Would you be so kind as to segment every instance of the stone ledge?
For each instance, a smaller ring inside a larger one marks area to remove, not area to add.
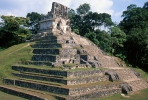
[[[45,61],[56,62],[56,61],[59,57],[60,56],[54,55],[46,55],[48,54],[44,55],[40,54],[41,55],[33,55],[32,57],[32,61]]]
[[[88,87],[85,83],[85,85],[73,88],[70,88],[69,93],[69,95],[77,95],[84,94],[85,92],[85,94],[95,91],[106,89],[120,88],[121,91],[120,85],[124,83],[122,82],[115,82],[113,83],[107,83],[105,84],[106,83],[102,84],[97,83],[99,84],[90,85],[90,87],[88,84]]]
[[[52,76],[39,74],[25,73],[21,72],[23,73],[12,73],[13,75],[21,78],[25,78],[30,79],[39,80],[51,82],[59,83],[67,85],[73,85],[86,84],[95,83],[98,82],[107,81],[110,79],[106,76],[93,76],[80,78],[68,79],[65,78],[64,80],[63,77],[56,76]]]
[[[45,66],[52,66],[52,62],[46,61],[27,61],[24,63],[23,64],[28,65],[32,65],[43,66],[47,65]],[[19,63],[21,64],[23,63]]]
[[[47,44],[41,43],[36,44],[32,45],[32,48],[62,48],[62,45],[60,44],[53,44],[47,43],[49,44],[45,43]]]
[[[12,66],[12,69],[17,71],[24,72],[28,72],[39,73],[43,74],[54,75],[63,76],[69,78],[80,78],[84,77],[97,76],[101,76],[105,74],[105,70],[98,69],[90,70],[85,70],[71,71],[57,70],[44,69],[34,68],[27,67],[21,66]]]
[[[86,84],[95,83],[104,81],[108,81],[110,79],[106,76],[89,76],[91,77],[86,77],[73,79],[67,80],[67,85],[73,85]]]
[[[45,81],[54,82],[63,84],[67,85],[67,80],[65,80],[61,78],[59,78],[48,76],[34,75],[22,73],[13,73],[13,75],[18,77],[30,79],[40,80]]]
[[[12,66],[12,69],[17,71],[24,72],[31,72],[38,73],[51,75],[55,75],[60,76],[67,77],[67,71],[53,70],[44,69],[32,68],[20,66]]]
[[[64,88],[56,86],[54,86],[46,84],[34,82],[28,81],[19,80],[11,79],[5,79],[2,81],[6,84],[10,85],[14,85],[22,87],[34,89],[48,92],[55,93],[56,94],[69,95],[69,89]]]
[[[35,54],[59,54],[60,50],[58,49],[44,49],[40,48],[42,49],[34,49],[33,52]]]
[[[89,86],[84,86],[80,87],[82,86],[80,85],[76,87],[74,86],[75,87],[59,86],[55,86],[43,83],[40,83],[36,81],[37,82],[34,82],[30,80],[27,81],[23,80],[8,79],[4,79],[3,81],[5,84],[14,85],[22,87],[34,89],[43,91],[50,92],[56,94],[69,95],[73,96],[77,95],[86,94],[92,93],[99,90],[99,91],[104,90],[111,90],[116,88],[120,88],[120,92],[121,90],[120,85],[122,84],[120,83],[109,84],[109,83],[104,85],[98,84],[95,85],[95,83],[93,86],[89,85],[91,86],[87,85]]]
[[[115,88],[113,89],[108,89],[96,91],[85,94],[79,94],[74,96],[70,96],[66,99],[69,100],[91,100],[96,98],[100,98],[110,96],[114,94],[121,93],[121,89],[119,88]]]
[[[105,71],[100,69],[95,69],[97,70],[85,70],[72,72],[67,72],[67,77],[71,78],[80,77],[84,77],[98,75],[104,75]]]
[[[5,92],[9,94],[10,94],[21,97],[31,100],[47,100],[44,98],[42,98],[37,95],[34,95],[20,91],[14,90],[10,88],[4,86],[0,86],[0,91]]]

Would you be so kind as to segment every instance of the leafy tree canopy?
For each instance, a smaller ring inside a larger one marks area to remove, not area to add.
[[[122,16],[123,18],[119,25],[122,30],[127,34],[127,40],[125,44],[124,44],[126,52],[127,52],[127,58],[129,62],[130,63],[136,66],[138,66],[146,70],[148,70],[148,38],[148,2],[146,2],[143,7],[143,8],[135,6],[137,5],[132,4],[128,6],[126,11],[124,11]]]
[[[0,31],[0,47],[8,47],[13,45],[16,44],[24,42],[25,40],[30,38],[30,34],[31,35],[29,30],[26,28],[28,24],[26,24],[30,21],[28,20],[30,19],[21,17],[7,16],[1,16],[2,21]]]
[[[35,34],[36,34],[39,28],[39,22],[43,16],[43,14],[40,14],[36,12],[33,12],[29,13],[25,16],[30,19],[29,23],[28,24],[31,29],[32,33]]]

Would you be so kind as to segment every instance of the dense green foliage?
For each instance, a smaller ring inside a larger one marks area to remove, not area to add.
[[[90,5],[85,3],[85,4],[79,6],[76,10],[75,12],[72,8],[69,12],[69,16],[71,20],[71,24],[70,24],[73,31],[80,35],[81,35],[87,38],[93,42],[103,50],[108,53],[110,54],[114,54],[124,59],[126,57],[122,57],[121,51],[123,53],[123,43],[126,41],[126,34],[121,30],[112,22],[111,17],[109,14],[105,13],[100,13],[90,11]],[[103,29],[105,30],[102,30]]]
[[[21,17],[9,16],[5,16],[3,15],[1,16],[2,22],[0,22],[0,51],[2,51],[4,49],[16,44],[22,43],[29,39],[30,39],[32,33],[33,34],[37,33],[37,32],[39,28],[39,22],[41,18],[44,15],[40,14],[39,14],[35,12],[31,12],[33,13],[28,13],[26,17],[28,18]]]
[[[29,30],[25,27],[27,27],[27,22],[28,24],[29,19],[21,17],[7,16],[1,16],[2,21],[3,20],[0,25],[0,47],[2,48],[6,48],[10,46],[24,42],[25,42],[25,40],[30,38],[31,34]]]
[[[137,6],[137,5],[132,4],[128,6],[126,11],[124,11],[122,16],[123,18],[119,25],[121,29],[125,32],[127,36],[127,40],[125,44],[125,49],[127,53],[127,58],[129,62],[130,63],[137,66],[141,67],[143,69],[148,70],[148,2],[146,2],[143,7],[144,8],[138,7]]]
[[[96,45],[109,54],[119,57],[129,63],[135,66],[138,66],[143,69],[148,70],[147,65],[148,67],[148,2],[146,2],[142,8],[134,4],[132,4],[128,6],[126,11],[124,11],[122,16],[123,20],[117,26],[112,22],[111,17],[109,14],[103,13],[98,14],[97,12],[91,12],[90,9],[91,9],[90,5],[85,3],[85,4],[78,6],[80,7],[76,9],[76,11],[72,9],[69,11],[69,17],[71,20],[71,27],[74,32],[87,38],[96,44]]]
[[[36,12],[33,12],[29,13],[25,16],[30,19],[30,20],[28,24],[29,27],[33,34],[36,34],[39,29],[39,22],[43,16],[43,15]]]

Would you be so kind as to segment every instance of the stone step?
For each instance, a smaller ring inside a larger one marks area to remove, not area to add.
[[[15,65],[17,66],[12,66],[12,70],[14,70],[22,72],[28,72],[37,73],[50,75],[54,75],[58,76],[67,77],[67,71],[57,70],[51,69],[50,66],[48,70],[48,68],[44,68],[40,67],[41,68],[33,67],[33,68],[28,66],[22,65],[18,66],[20,65]]]
[[[75,95],[69,96],[70,97],[66,99],[71,100],[91,100],[97,98],[107,97],[112,95],[121,93],[121,88],[111,88],[113,89],[108,89],[98,90],[91,92],[85,92],[82,94]]]
[[[25,62],[25,64],[30,65],[45,66],[52,66],[52,62],[48,61],[29,61]]]
[[[49,39],[53,40],[51,39],[56,39],[58,38],[54,35],[48,35],[44,37],[41,39],[46,40],[51,40]]]
[[[60,49],[48,49],[36,48],[38,49],[34,49],[33,52],[35,54],[54,54],[55,55],[60,53]]]
[[[60,56],[65,56],[70,55],[68,56],[73,56],[77,55],[77,50],[75,49],[65,49],[61,48],[59,49],[45,48],[35,48],[33,51],[34,54],[41,54],[46,55],[44,54],[58,55],[60,54]]]
[[[18,77],[30,79],[38,80],[45,81],[58,83],[67,85],[67,80],[63,79],[63,77],[53,76],[45,75],[39,74],[25,73],[18,73],[14,72],[16,73],[12,73],[13,75]]]
[[[39,81],[30,80],[22,79],[4,79],[3,81],[5,84],[19,86],[19,87],[23,87],[33,89],[42,91],[49,92],[56,94],[69,95],[69,89],[67,88],[62,87],[64,86],[57,86],[54,84],[47,83]]]
[[[58,48],[62,48],[62,44],[52,43],[36,43],[38,44],[30,45],[34,48],[54,48],[52,49]]]
[[[55,39],[56,40],[52,39],[54,40],[41,40],[36,42],[37,44],[40,43],[44,43],[42,44],[47,43],[61,43],[57,41],[59,40]]]
[[[128,82],[128,83],[132,88],[133,91],[136,91],[141,90],[147,88],[148,88],[148,84],[145,80],[141,79],[133,81]]]
[[[91,76],[87,77],[78,78],[68,79],[67,81],[67,85],[75,85],[88,84],[94,83],[103,82],[104,80],[104,82],[109,80],[109,77],[107,76]]]
[[[29,72],[31,73],[27,72],[28,73],[24,72],[16,72],[11,74],[13,74],[13,75],[18,77],[31,79],[38,80],[46,81],[51,82],[59,83],[67,85],[74,85],[87,84],[100,82],[104,81],[108,81],[109,79],[109,77],[104,75],[102,76],[98,75],[100,76],[92,76],[80,78],[68,78],[68,79],[64,77],[49,75],[44,74],[40,74]]]
[[[56,95],[54,94],[41,91],[30,89],[25,88],[12,85],[0,85],[0,91],[5,92],[9,94],[24,98],[25,98],[29,100],[66,100],[66,97],[61,95]]]
[[[12,86],[0,85],[0,91],[5,92],[9,94],[10,94],[24,98],[31,100],[47,100],[51,99],[55,100],[55,98],[49,95],[39,92],[34,91],[30,91],[26,89],[21,88],[14,86]]]
[[[43,54],[34,54],[32,58],[32,61],[43,61],[56,62],[59,58],[59,56],[57,55]]]
[[[37,43],[57,43],[62,44],[68,42],[66,40],[60,39],[49,39],[51,40],[46,39],[48,40],[44,39],[36,42]]]
[[[61,79],[65,79],[66,77],[55,75],[51,75],[38,73],[28,72],[13,72],[15,73],[26,74],[31,75],[40,76],[52,78]]]
[[[65,91],[61,91],[63,92],[61,93],[60,94],[61,95],[50,93],[54,91],[54,93],[61,92],[60,89],[61,88],[57,88],[60,90],[53,90],[51,87],[49,88],[50,87],[46,85],[46,87],[44,84],[44,88],[41,84],[38,88],[38,85],[40,84],[31,84],[31,83],[27,85],[27,83],[26,83],[27,81],[23,81],[26,82],[20,85],[20,83],[22,83],[22,81],[16,81],[18,80],[14,81],[16,82],[12,81],[16,84],[14,85],[18,85],[18,82],[19,82],[19,87],[17,86],[13,86],[13,88],[9,89],[4,88],[4,89],[6,92],[10,92],[12,91],[9,90],[13,90],[12,92],[14,93],[16,94],[20,94],[20,91],[26,94],[28,93],[30,95],[36,96],[36,94],[38,98],[44,97],[42,98],[44,99],[34,99],[37,100],[54,100],[56,98],[56,100],[91,100],[95,98],[99,98],[109,96],[117,93],[121,93],[121,88],[109,87],[102,89],[100,89],[96,90],[98,89],[91,91],[86,91],[80,94],[74,94],[70,93],[72,94],[68,96],[68,94],[66,97],[65,92],[63,96],[62,93]],[[33,89],[28,88],[29,87],[32,87]],[[25,96],[28,97],[29,99],[29,96]],[[43,90],[41,89],[42,87],[43,89]],[[50,88],[52,90],[49,90]],[[26,88],[23,87],[26,87],[28,87]],[[36,89],[38,90],[33,90]],[[37,91],[40,90],[42,91]],[[20,87],[21,85],[22,87]],[[54,88],[56,88],[55,86]],[[14,92],[18,92],[16,93]],[[54,96],[55,98],[53,98]],[[10,88],[10,85],[9,86]]]
[[[21,87],[22,87],[38,90],[47,92],[57,94],[67,95],[72,96],[84,94],[90,93],[100,90],[108,89],[119,88],[119,85],[122,83],[115,83],[113,84],[109,83],[105,84],[107,83],[104,84],[100,83],[102,84],[97,83],[97,84],[88,85],[84,84],[85,85],[70,86],[71,87],[64,85],[59,86],[54,84],[42,82],[42,81],[29,80],[23,79],[4,79],[3,81],[5,84],[14,85]],[[120,90],[121,92],[121,87]]]
[[[88,70],[86,70],[88,68],[85,68],[85,70],[82,69],[82,70],[75,71],[73,72],[71,71],[67,73],[68,78],[81,78],[88,77],[97,76],[101,76],[105,74],[105,69],[99,68],[98,69],[92,68]]]
[[[138,78],[131,69],[126,68],[124,69],[114,69],[115,71],[118,75],[120,80],[127,81],[131,79],[138,79]]]
[[[85,94],[96,91],[101,90],[107,89],[120,88],[120,92],[121,90],[120,85],[124,83],[122,82],[116,82],[112,83],[107,81],[105,82],[101,82],[89,84],[85,84],[72,86],[69,86],[70,90],[69,88],[69,95],[76,95]]]
[[[12,70],[13,70],[25,73],[27,72],[32,73],[42,74],[53,75],[60,77],[66,77],[70,79],[85,78],[99,76],[97,77],[102,76],[105,74],[105,69],[100,68],[102,69],[97,68],[99,69],[92,68],[90,69],[89,67],[87,71],[87,67],[85,70],[81,69],[82,70],[78,69],[77,71],[75,68],[73,72],[71,68],[71,70],[64,70],[60,68],[56,68],[52,67],[48,66],[50,67],[46,66],[40,67],[40,66],[24,65],[14,65],[13,67],[12,65]],[[104,76],[107,77],[109,76]]]

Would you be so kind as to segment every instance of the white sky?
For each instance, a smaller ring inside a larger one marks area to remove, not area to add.
[[[120,22],[121,20],[121,16],[123,11],[127,9],[125,8],[131,4],[136,4],[138,6],[142,7],[147,0],[1,0],[0,3],[0,15],[9,15],[20,16],[24,17],[28,14],[27,13],[33,12],[37,12],[41,14],[46,14],[47,12],[51,10],[52,2],[57,2],[67,6],[74,9],[78,8],[80,4],[82,4],[87,3],[91,5],[91,10],[94,12],[103,13],[107,13],[111,15],[114,22]]]

